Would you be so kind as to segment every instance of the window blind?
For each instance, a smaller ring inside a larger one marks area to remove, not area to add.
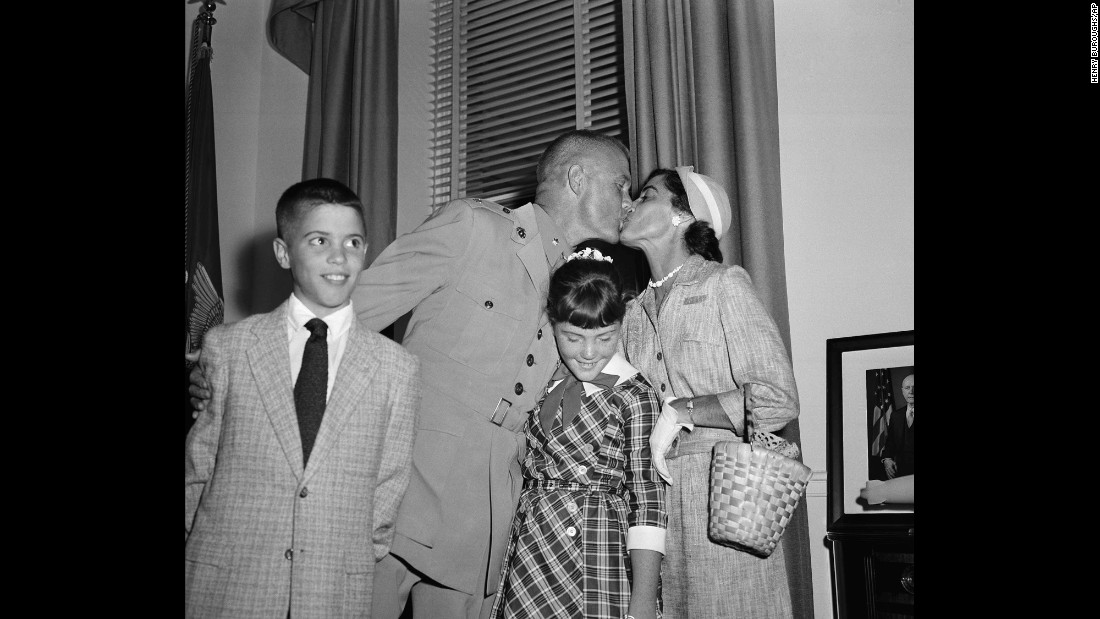
[[[583,127],[625,140],[626,123],[620,0],[437,0],[433,2],[432,47],[432,195],[434,211],[457,197],[479,197],[515,207],[534,199],[536,162],[547,145],[563,131]]]

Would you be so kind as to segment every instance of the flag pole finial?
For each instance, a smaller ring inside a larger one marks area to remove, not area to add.
[[[209,48],[212,29],[217,20],[214,18],[213,14],[216,9],[216,4],[225,4],[225,0],[189,0],[189,3],[202,2],[198,18],[202,25],[202,33],[201,42],[204,47]]]

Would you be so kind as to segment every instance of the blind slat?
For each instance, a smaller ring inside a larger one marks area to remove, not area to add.
[[[575,114],[575,110],[567,108],[544,110],[534,109],[529,115],[517,119],[507,118],[485,123],[478,127],[478,132],[470,131],[471,135],[485,137],[499,136],[505,133],[516,133],[525,128],[533,127],[551,120],[562,118],[569,118]]]
[[[468,97],[472,98],[487,94],[491,95],[498,100],[502,97],[516,93],[533,93],[533,89],[547,85],[555,89],[562,88],[562,81],[572,76],[574,70],[570,67],[554,68],[548,71],[542,71],[529,73],[527,79],[513,82],[506,85],[500,84],[486,84],[477,88],[467,88]]]
[[[472,61],[468,60],[464,75],[471,78],[499,71],[509,67],[518,70],[567,58],[571,64],[573,53],[573,42],[565,38],[560,38],[556,40],[548,39],[546,44],[532,47],[532,49],[518,48],[485,55]]]
[[[562,132],[581,125],[611,136],[622,136],[626,127],[620,0],[580,0],[574,17],[574,0],[437,0],[433,1],[432,43],[432,137],[430,142],[431,188],[433,208],[440,208],[452,199],[466,194],[491,199],[515,207],[534,197],[535,168],[545,146]],[[579,83],[574,73],[576,66],[583,72]]]
[[[469,23],[472,31],[470,35],[470,48],[475,49],[480,42],[475,39],[480,39],[508,29],[514,30],[521,26],[520,30],[528,30],[540,29],[556,21],[567,20],[572,20],[572,0],[557,0],[556,2],[540,3],[535,9],[525,6],[509,11],[493,14],[494,19],[470,16]]]

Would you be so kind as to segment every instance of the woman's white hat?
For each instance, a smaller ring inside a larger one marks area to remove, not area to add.
[[[714,230],[716,236],[719,240],[729,228],[731,221],[731,209],[728,197],[722,186],[709,177],[693,171],[693,166],[681,166],[675,168],[686,190],[689,206],[696,219],[707,221]]]

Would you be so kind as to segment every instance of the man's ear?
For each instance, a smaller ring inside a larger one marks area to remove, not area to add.
[[[273,249],[277,260],[280,266],[285,269],[290,269],[291,265],[288,249],[285,241],[279,237],[273,240]]]
[[[580,164],[572,164],[567,171],[567,179],[570,188],[573,193],[579,195],[583,186],[585,178],[584,170]]]

